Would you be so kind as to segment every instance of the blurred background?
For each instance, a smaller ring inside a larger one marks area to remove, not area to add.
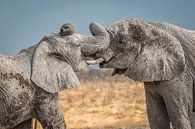
[[[82,34],[90,34],[88,27],[91,21],[96,21],[107,27],[113,24],[113,23],[122,19],[131,18],[136,18],[151,22],[168,22],[189,29],[195,29],[195,7],[194,9],[195,1],[193,0],[124,0],[57,0],[14,0],[0,0],[0,54],[14,55],[23,48],[28,47],[39,42],[43,36],[47,35],[53,32],[58,32],[61,25],[67,22],[69,22],[75,25],[76,32]],[[146,113],[144,91],[143,83],[135,82],[123,76],[110,77],[110,70],[91,69],[78,73],[78,76],[81,81],[81,87],[64,91],[60,93],[61,97],[61,107],[67,122],[68,128],[117,128],[121,127],[128,128],[133,128],[137,126],[142,126],[144,129],[148,124]],[[98,66],[93,66],[93,68],[98,68]]]
[[[48,35],[52,32],[58,32],[60,27],[63,23],[70,22],[74,24],[78,33],[85,34],[89,34],[88,26],[91,21],[98,21],[106,27],[110,26],[115,22],[121,19],[130,18],[138,18],[146,21],[155,22],[169,22],[176,25],[191,29],[195,29],[195,14],[192,12],[195,12],[195,7],[194,9],[195,1],[193,0],[138,0],[83,0],[32,0],[19,0],[15,1],[9,0],[0,0],[0,53],[7,54],[15,55],[18,51],[25,47],[31,46],[33,44],[37,43],[44,35]]]

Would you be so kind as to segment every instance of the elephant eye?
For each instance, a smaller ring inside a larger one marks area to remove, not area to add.
[[[80,47],[82,45],[79,43],[71,43],[71,46],[76,47]]]
[[[75,47],[80,47],[82,45],[78,43],[76,43],[72,45]]]
[[[119,40],[119,43],[122,47],[123,43],[122,40]]]
[[[144,33],[146,33],[144,29],[141,28],[143,27],[136,25],[130,25],[130,28],[128,30],[130,34],[132,32],[133,33],[132,38],[136,41],[142,41],[146,38],[146,34]]]
[[[125,46],[125,42],[121,39],[120,38],[118,42],[119,42],[118,46],[119,44],[119,47],[124,48]]]
[[[51,53],[50,56],[54,56],[58,59],[63,60],[63,55],[57,52],[53,52],[55,53]]]
[[[76,47],[80,47],[81,45],[82,44],[77,44]]]

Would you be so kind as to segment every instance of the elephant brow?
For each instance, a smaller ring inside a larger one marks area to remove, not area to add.
[[[44,41],[48,41],[53,44],[58,44],[56,43],[60,44],[62,42],[60,42],[56,39],[53,37],[44,36],[41,40],[40,42]]]
[[[57,43],[59,43],[59,41],[52,37],[50,37],[46,40],[54,44]]]

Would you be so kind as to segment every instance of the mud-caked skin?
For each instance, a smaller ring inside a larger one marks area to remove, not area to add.
[[[36,105],[38,105],[35,109],[35,118],[40,121],[41,124],[44,129],[65,129],[66,127],[66,126],[63,115],[60,111],[59,104],[58,93],[51,94],[45,91],[40,88],[37,88],[36,93],[37,91],[36,98]]]
[[[110,36],[110,42],[109,47],[94,55],[98,55],[92,63],[96,62],[100,63],[100,68],[113,68],[115,69],[113,74],[123,74],[136,81],[144,82],[146,95],[147,111],[151,129],[170,129],[170,122],[174,129],[190,129],[195,128],[191,126],[193,122],[192,117],[195,101],[195,97],[193,98],[195,86],[195,31],[186,29],[167,23],[151,23],[136,19],[126,19],[118,22],[107,28]],[[104,61],[101,63],[99,58]]]
[[[0,55],[0,129],[31,129],[32,122],[32,118],[37,119],[41,124],[44,129],[65,129],[66,125],[62,114],[59,108],[59,101],[58,92],[65,89],[70,88],[76,87],[80,84],[75,72],[82,70],[87,65],[83,53],[88,54],[92,54],[88,49],[92,49],[94,53],[99,51],[103,49],[106,43],[108,44],[109,35],[105,29],[99,24],[95,23],[91,23],[90,28],[93,36],[87,36],[74,33],[73,25],[69,24],[64,24],[61,28],[59,33],[53,33],[49,36],[45,36],[38,44],[22,50],[15,56]],[[99,47],[102,43],[103,48],[99,49]]]

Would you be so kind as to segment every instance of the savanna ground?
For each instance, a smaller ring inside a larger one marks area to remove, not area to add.
[[[60,92],[60,101],[61,109],[64,115],[68,128],[69,129],[81,129],[79,128],[88,129],[99,129],[109,128],[132,129],[146,129],[148,124],[146,113],[145,97],[143,84],[138,82],[134,82],[127,78],[123,76],[119,76],[111,77],[110,75],[110,71],[103,71],[99,72],[99,70],[89,70],[91,71],[79,73],[78,76],[81,82],[81,86],[77,88],[64,90],[65,91]],[[42,129],[41,128],[40,124],[38,129]]]

